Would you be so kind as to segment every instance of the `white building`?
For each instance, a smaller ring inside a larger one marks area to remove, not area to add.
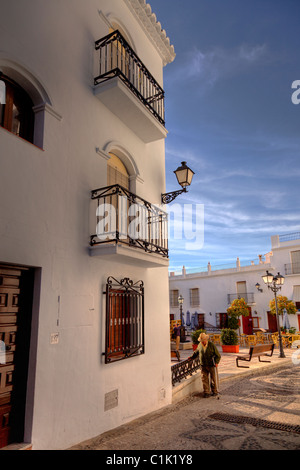
[[[19,0],[17,5],[9,0],[0,0],[0,80],[1,86],[0,125],[1,197],[0,210],[0,344],[6,346],[6,358],[0,365],[0,448],[16,442],[32,443],[32,449],[62,449],[102,433],[170,403],[172,395],[169,342],[168,295],[168,252],[164,234],[139,233],[137,239],[129,229],[129,211],[137,202],[141,212],[151,217],[154,228],[157,220],[164,220],[164,214],[152,205],[161,203],[161,194],[165,192],[165,169],[164,140],[167,134],[164,118],[163,67],[174,59],[174,50],[146,0]]]
[[[290,325],[300,331],[300,232],[279,236],[271,236],[271,251],[264,256],[259,255],[258,260],[247,263],[241,263],[238,257],[234,266],[208,266],[203,270],[196,272],[190,272],[184,268],[181,273],[171,272],[169,277],[170,299],[170,313],[172,319],[180,319],[180,312],[177,299],[180,294],[184,297],[183,312],[184,321],[202,326],[212,326],[220,328],[226,325],[227,315],[227,309],[235,298],[245,298],[250,308],[250,317],[242,317],[240,331],[250,335],[253,330],[260,328],[273,331],[277,330],[275,317],[269,313],[269,302],[274,298],[274,294],[267,288],[262,279],[267,270],[274,274],[281,273],[285,278],[284,284],[278,295],[283,295],[294,302],[299,312],[297,315],[289,315]]]

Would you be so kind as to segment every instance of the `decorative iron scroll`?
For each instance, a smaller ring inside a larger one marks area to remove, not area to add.
[[[105,354],[105,364],[144,354],[144,285],[143,281],[134,282],[128,278],[124,278],[119,281],[112,277],[108,277],[106,287],[106,323]]]
[[[173,386],[178,382],[189,377],[190,376],[201,368],[200,363],[199,357],[196,357],[196,358],[188,360],[188,359],[172,366],[171,365],[172,379],[172,384]]]

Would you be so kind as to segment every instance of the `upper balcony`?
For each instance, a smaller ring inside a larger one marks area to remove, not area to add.
[[[95,48],[98,54],[99,73],[94,79],[94,93],[102,103],[124,122],[134,133],[146,143],[165,138],[167,134],[165,127],[164,95],[164,91],[151,74],[118,30],[95,42]]]
[[[168,266],[169,262],[168,255],[168,215],[158,207],[132,193],[122,186],[116,184],[91,191],[91,197],[93,204],[93,223],[96,228],[96,232],[90,238],[91,249],[89,253],[93,256],[108,256],[110,260],[114,258],[119,262],[146,267],[159,267]]]

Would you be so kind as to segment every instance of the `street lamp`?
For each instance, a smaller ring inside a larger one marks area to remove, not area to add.
[[[180,333],[180,342],[185,342],[186,339],[185,334],[185,330],[183,324],[183,314],[182,309],[183,311],[183,305],[184,299],[182,295],[180,294],[178,298],[178,301],[180,309],[180,318],[181,322]]]
[[[274,276],[273,274],[266,271],[266,275],[262,276],[263,280],[270,290],[274,293],[275,299],[275,307],[277,324],[278,334],[279,346],[280,352],[279,356],[280,358],[284,358],[286,357],[283,350],[282,339],[279,321],[278,309],[277,298],[277,292],[282,289],[281,288],[281,287],[284,283],[285,278],[278,272],[278,274]]]
[[[263,292],[263,288],[262,290],[259,283],[256,283],[255,287],[256,287],[259,292]]]
[[[178,182],[182,189],[180,190],[175,191],[163,194],[162,195],[162,202],[163,204],[167,204],[173,201],[176,197],[184,192],[187,192],[187,187],[191,185],[192,180],[193,176],[195,173],[187,166],[186,162],[181,162],[181,166],[177,168],[174,172],[176,176]]]

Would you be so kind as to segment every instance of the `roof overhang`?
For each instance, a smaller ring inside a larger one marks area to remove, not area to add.
[[[150,4],[147,3],[146,0],[124,0],[124,1],[142,26],[146,33],[157,49],[159,53],[162,58],[164,66],[170,63],[174,60],[176,55],[175,53],[174,46],[170,44],[170,40],[167,36],[166,31],[162,29],[161,23],[157,21],[157,17],[152,11]]]

